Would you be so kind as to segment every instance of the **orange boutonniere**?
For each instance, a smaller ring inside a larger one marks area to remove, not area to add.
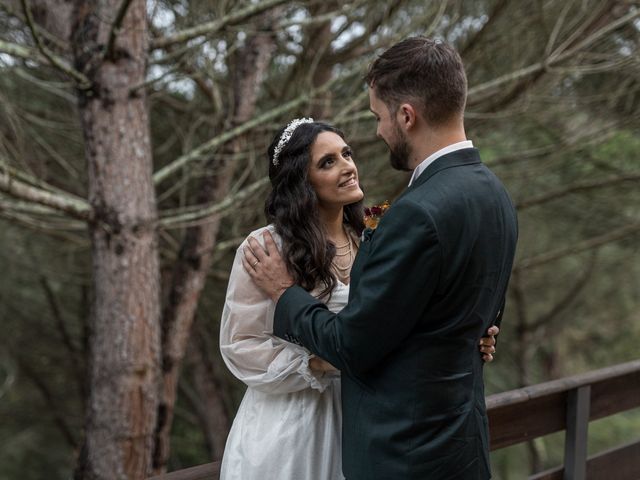
[[[385,201],[385,202],[379,205],[375,205],[371,207],[366,207],[365,210],[364,222],[366,228],[376,229],[380,220],[384,214],[390,207],[389,201]]]

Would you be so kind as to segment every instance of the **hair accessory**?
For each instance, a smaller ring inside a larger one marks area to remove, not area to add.
[[[282,150],[286,145],[290,139],[297,127],[302,124],[307,123],[313,123],[314,119],[310,117],[308,118],[300,118],[292,120],[286,127],[283,132],[274,150],[273,157],[272,161],[274,166],[278,166],[279,163],[278,158]]]

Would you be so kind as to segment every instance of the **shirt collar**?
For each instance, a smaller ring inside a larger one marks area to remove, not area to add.
[[[432,154],[424,160],[414,169],[413,173],[409,182],[409,187],[413,183],[424,170],[432,163],[440,157],[458,150],[470,148],[473,148],[473,143],[469,139],[464,141],[458,142],[447,146],[439,150]]]

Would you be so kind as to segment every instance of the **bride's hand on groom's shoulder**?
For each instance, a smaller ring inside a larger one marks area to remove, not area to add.
[[[244,268],[258,287],[262,290],[276,303],[284,291],[295,283],[284,262],[272,236],[268,231],[263,232],[264,247],[253,237],[248,237],[248,246],[244,246],[244,257],[242,261]]]
[[[479,342],[479,349],[483,359],[487,363],[493,361],[496,350],[495,346],[496,342],[495,336],[499,333],[500,329],[496,326],[492,326],[487,330],[486,335],[481,338]]]

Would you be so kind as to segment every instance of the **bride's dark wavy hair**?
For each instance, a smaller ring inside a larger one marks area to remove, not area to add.
[[[278,166],[273,165],[274,151],[285,128],[279,131],[268,149],[269,165],[269,177],[273,187],[265,203],[265,213],[269,223],[273,223],[283,242],[283,257],[288,268],[295,278],[296,283],[309,292],[319,285],[323,286],[320,296],[330,298],[337,281],[331,269],[331,264],[336,252],[335,246],[328,238],[320,220],[317,195],[308,179],[308,172],[311,159],[311,148],[319,134],[326,131],[335,133],[344,139],[344,134],[333,126],[320,122],[299,124],[278,156]],[[363,201],[344,206],[344,222],[360,237],[364,228],[363,213]]]

